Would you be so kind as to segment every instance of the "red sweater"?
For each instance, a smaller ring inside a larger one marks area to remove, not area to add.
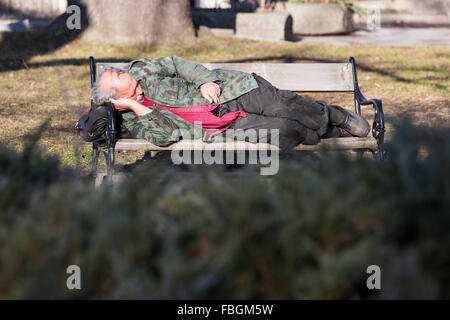
[[[226,130],[236,121],[242,117],[246,118],[247,114],[243,111],[230,112],[220,117],[215,116],[211,111],[215,109],[218,105],[205,105],[189,107],[177,108],[168,107],[159,105],[144,97],[143,105],[156,107],[168,110],[185,120],[191,123],[200,122],[202,127],[211,137]]]

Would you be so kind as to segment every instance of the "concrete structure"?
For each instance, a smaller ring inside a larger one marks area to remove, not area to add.
[[[292,38],[292,16],[286,12],[269,12],[265,13],[238,13],[236,17],[236,36],[238,37],[259,40],[273,40],[277,41],[288,40]]]
[[[18,18],[22,17],[37,18],[55,18],[65,12],[68,4],[67,0],[4,0],[0,0],[0,16],[12,16]]]
[[[343,10],[341,6],[337,4],[321,4],[309,3],[305,4],[299,3],[291,3],[287,2],[277,6],[277,11],[287,12],[292,15],[293,21],[293,33],[301,35],[318,35],[339,34],[343,34],[351,32],[353,28],[352,12],[348,10]]]

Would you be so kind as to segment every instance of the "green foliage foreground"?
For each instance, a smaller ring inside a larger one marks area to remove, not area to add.
[[[240,170],[238,175],[226,175],[222,169],[195,167],[186,172],[175,167],[156,163],[139,168],[120,185],[95,189],[87,178],[61,167],[57,160],[40,153],[32,140],[21,155],[3,148],[0,153],[0,298],[135,298],[139,299],[182,298],[281,298],[285,299],[328,298],[450,298],[450,201],[449,192],[450,170],[450,135],[448,130],[423,130],[402,124],[389,147],[389,160],[382,163],[369,160],[354,160],[329,155],[318,161],[304,155],[283,160],[278,175],[263,179],[250,166]],[[66,267],[73,264],[80,265],[82,272],[82,289],[70,291],[66,287]],[[366,268],[373,264],[379,265],[382,273],[381,290],[369,291],[366,287]]]

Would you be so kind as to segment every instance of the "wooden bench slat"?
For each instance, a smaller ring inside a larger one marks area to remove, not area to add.
[[[349,63],[271,63],[203,63],[203,65],[209,69],[219,69],[235,70],[249,73],[253,72],[261,76],[278,88],[283,90],[316,92],[320,91],[337,92],[346,92],[353,91],[354,87],[352,75],[352,65]],[[127,66],[127,63],[97,63],[97,73],[101,73],[106,67],[119,67],[123,68]]]
[[[209,69],[215,69],[217,68],[231,70],[235,70],[249,73],[253,72],[264,78],[279,89],[295,91],[341,91],[345,92],[354,90],[352,75],[352,66],[348,63],[316,63],[312,64],[308,63],[204,63],[203,65]]]
[[[200,140],[182,140],[167,147],[159,147],[143,139],[121,139],[116,144],[116,150],[140,150],[159,151],[182,150],[266,150],[278,150],[278,147],[265,143],[259,143],[255,144],[247,142],[241,141],[207,143]],[[322,139],[318,145],[300,145],[294,148],[294,150],[308,150],[313,151],[318,150],[323,147],[333,150],[356,149],[373,149],[377,148],[377,141],[372,137],[348,137],[344,138],[338,138]]]

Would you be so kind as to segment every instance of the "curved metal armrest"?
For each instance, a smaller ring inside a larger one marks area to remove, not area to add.
[[[108,133],[109,137],[107,138],[112,138],[112,133],[115,137],[116,132],[117,134],[116,121],[116,117],[115,110],[111,103],[106,103],[107,110],[108,114],[108,123],[109,121],[108,128]]]
[[[372,128],[372,132],[375,139],[380,134],[384,134],[385,130],[384,118],[384,114],[382,106],[382,100],[378,99],[372,99],[370,100],[361,101],[359,102],[363,105],[373,105],[374,110],[375,114],[373,127]]]
[[[105,133],[105,136],[107,144],[107,152],[96,143],[93,143],[93,154],[91,170],[92,174],[96,172],[97,163],[97,159],[99,150],[104,154],[107,166],[107,180],[110,181],[112,180],[112,176],[114,172],[114,152],[115,146],[117,139],[117,135],[118,131],[116,127],[116,115],[114,107],[110,103],[106,103],[105,105],[107,109],[108,119],[108,127]],[[94,85],[96,80],[96,71],[95,60],[93,56],[89,57],[90,67],[90,73],[91,89]],[[91,107],[96,107],[95,102],[91,96]]]
[[[378,145],[378,149],[379,159],[383,158],[383,153],[382,146],[384,142],[385,124],[383,108],[381,99],[373,99],[367,100],[361,92],[358,83],[355,59],[351,56],[349,60],[353,67],[354,96],[355,107],[355,111],[357,114],[361,114],[361,105],[372,105],[375,113],[374,120],[372,127],[372,133],[373,137],[377,140]]]
[[[108,150],[107,159],[107,181],[111,181],[114,170],[114,153],[115,145],[117,141],[117,132],[116,123],[117,125],[116,118],[115,110],[111,103],[106,103],[107,110],[108,114],[108,129],[106,133],[107,139]]]
[[[369,100],[365,99],[363,95],[359,91],[359,97],[356,98],[359,105],[372,105],[375,113],[372,128],[372,136],[377,140],[378,148],[378,159],[380,160],[384,159],[384,152],[383,147],[385,130],[385,126],[384,115],[382,105],[382,99],[373,99]]]

